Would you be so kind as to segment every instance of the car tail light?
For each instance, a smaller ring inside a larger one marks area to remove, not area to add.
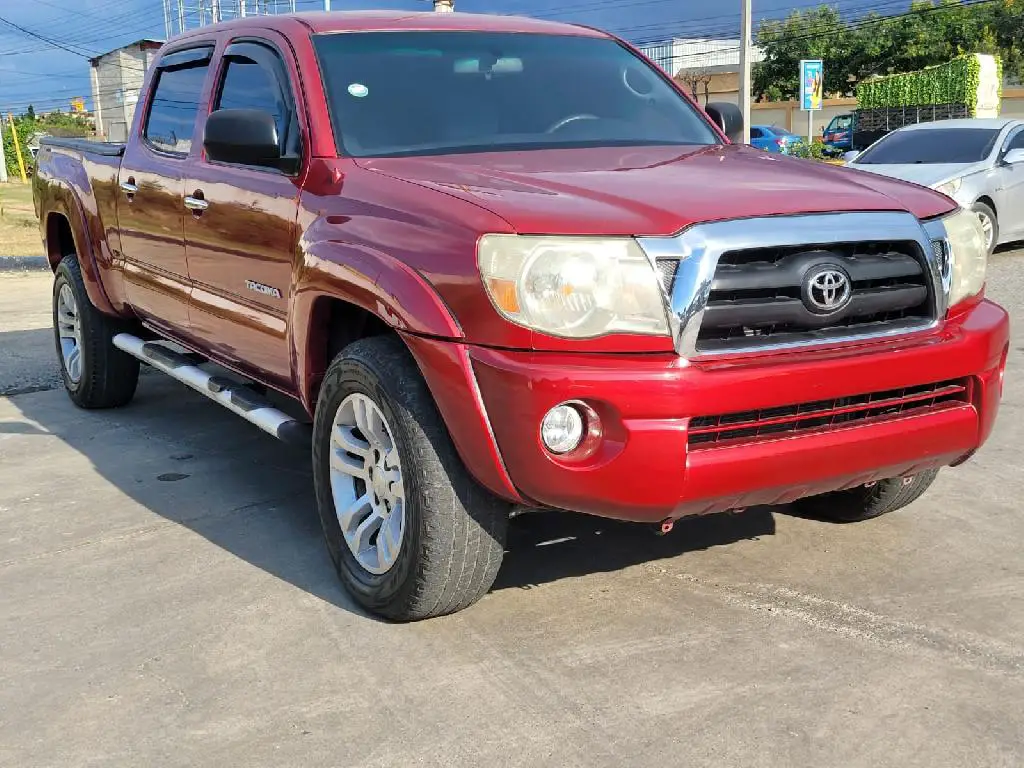
[[[786,140],[782,138],[779,138],[775,139],[775,144],[780,147],[784,147],[786,143]]]

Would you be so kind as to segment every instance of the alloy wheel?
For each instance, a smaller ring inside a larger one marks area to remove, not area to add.
[[[391,427],[378,405],[369,397],[360,393],[353,393],[344,399],[336,412],[331,431],[330,462],[330,481],[335,511],[345,541],[358,564],[370,573],[379,575],[387,572],[395,563],[401,550],[405,529],[405,490],[399,454]]]
[[[81,380],[82,372],[82,353],[81,320],[75,298],[70,286],[65,283],[61,287],[58,293],[56,313],[57,330],[61,348],[62,362],[66,373],[71,382],[76,384]]]

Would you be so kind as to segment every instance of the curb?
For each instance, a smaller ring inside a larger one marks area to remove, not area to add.
[[[0,256],[0,273],[4,272],[23,271],[48,270],[49,266],[48,259],[44,256],[18,256],[10,257]]]

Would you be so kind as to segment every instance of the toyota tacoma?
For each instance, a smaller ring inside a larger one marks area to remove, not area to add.
[[[899,181],[736,146],[743,125],[735,105],[697,106],[673,81],[625,42],[590,28],[519,18],[463,14],[361,12],[252,17],[191,31],[165,44],[148,72],[126,144],[46,139],[38,155],[34,192],[53,281],[55,342],[68,395],[82,408],[123,407],[135,393],[141,362],[170,375],[281,440],[311,448],[313,484],[327,546],[346,589],[369,611],[397,620],[425,618],[464,609],[488,591],[501,563],[510,510],[523,507],[564,509],[669,528],[682,516],[793,502],[839,522],[869,519],[905,506],[926,490],[940,468],[966,461],[990,435],[997,412],[1008,345],[1008,315],[983,296],[987,253],[977,217],[940,193]]]

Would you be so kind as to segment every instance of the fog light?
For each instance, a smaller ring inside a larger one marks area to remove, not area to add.
[[[573,405],[561,404],[551,409],[544,417],[541,424],[541,434],[542,440],[547,449],[553,453],[563,454],[573,450],[579,446],[584,436],[584,422],[581,414]]]

